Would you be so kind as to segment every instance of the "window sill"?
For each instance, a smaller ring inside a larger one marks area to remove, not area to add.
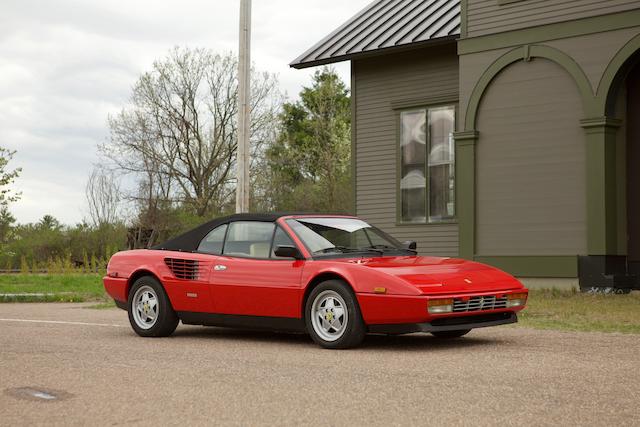
[[[435,222],[421,223],[396,222],[395,225],[397,227],[427,227],[434,226],[455,225],[459,224],[457,219],[453,219],[451,220],[444,220]]]

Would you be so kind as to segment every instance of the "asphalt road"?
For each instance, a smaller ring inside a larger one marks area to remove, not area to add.
[[[88,309],[79,304],[0,304],[0,425],[52,424],[57,425],[177,424],[192,425],[475,425],[640,425],[640,337],[633,335],[539,331],[510,326],[476,330],[461,340],[442,342],[420,334],[396,337],[370,336],[359,349],[343,351],[320,350],[306,336],[185,326],[181,325],[171,339],[142,339],[132,333],[124,311]]]

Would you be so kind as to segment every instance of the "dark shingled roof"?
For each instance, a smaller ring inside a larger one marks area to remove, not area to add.
[[[322,40],[293,61],[290,66],[296,68],[302,68],[343,61],[384,49],[415,47],[439,40],[454,39],[458,38],[460,33],[460,0],[376,0]]]

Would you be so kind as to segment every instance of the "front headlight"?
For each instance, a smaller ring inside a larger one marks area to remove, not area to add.
[[[507,295],[507,301],[506,308],[520,307],[525,305],[527,300],[528,294],[526,293],[515,293]]]
[[[449,298],[450,299],[436,299],[428,301],[428,312],[431,314],[438,314],[449,313],[453,311],[453,299]]]

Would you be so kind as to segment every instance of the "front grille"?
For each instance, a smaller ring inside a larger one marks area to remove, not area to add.
[[[505,308],[507,304],[507,297],[502,297],[498,298],[492,295],[488,295],[484,296],[474,296],[465,301],[460,298],[454,298],[453,312],[467,312],[482,311]]]
[[[196,260],[183,259],[171,258],[165,258],[165,262],[166,264],[177,278],[181,279],[192,280],[197,280],[199,277],[199,262]]]

